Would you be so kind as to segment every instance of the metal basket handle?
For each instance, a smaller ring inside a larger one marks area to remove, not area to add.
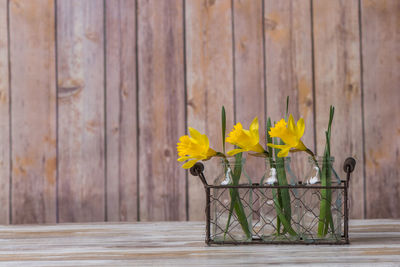
[[[350,174],[354,171],[356,164],[356,160],[354,158],[350,157],[348,157],[344,162],[343,166],[343,170],[347,173],[347,186],[349,185],[350,179]]]
[[[190,168],[190,173],[194,176],[199,176],[199,177],[202,182],[204,186],[205,187],[209,186],[205,178],[203,173],[204,169],[204,165],[200,162],[196,162],[195,165]]]

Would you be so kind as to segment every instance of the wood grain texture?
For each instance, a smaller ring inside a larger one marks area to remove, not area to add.
[[[186,200],[185,173],[176,160],[176,143],[184,131],[185,121],[185,105],[183,53],[184,42],[183,35],[183,2],[178,0],[159,1],[139,0],[138,5],[138,20],[139,98],[139,124],[140,128],[139,141],[140,212],[140,220],[186,220]]]
[[[39,223],[80,221],[185,220],[204,220],[205,194],[200,179],[185,174],[176,160],[176,143],[189,125],[208,135],[212,148],[221,151],[221,105],[225,106],[227,113],[227,132],[239,120],[247,128],[254,116],[259,116],[261,137],[264,138],[264,123],[266,114],[276,121],[283,117],[286,95],[290,96],[290,112],[305,119],[306,131],[303,140],[307,146],[323,154],[329,107],[332,103],[336,108],[332,137],[332,154],[336,157],[335,169],[343,179],[342,164],[347,155],[356,157],[357,165],[350,187],[351,218],[399,217],[400,186],[399,173],[400,124],[398,103],[400,99],[399,48],[400,28],[399,3],[395,0],[190,0],[0,0],[0,223]],[[296,153],[292,155],[292,167],[299,180],[303,180],[308,162],[305,153]],[[247,157],[246,170],[257,182],[262,174],[262,159]],[[206,177],[211,184],[219,173],[218,158],[206,162]]]
[[[135,18],[136,14],[135,2],[128,0],[113,0],[111,1],[106,1],[106,75],[107,145],[107,220],[114,221],[131,221],[137,219],[137,126],[136,110],[137,104],[136,94],[137,90],[136,83],[136,36],[135,26],[136,22]]]
[[[314,1],[313,11],[314,17],[314,54],[315,64],[316,126],[317,153],[322,155],[326,141],[325,132],[327,128],[329,116],[329,105],[335,106],[335,114],[332,128],[331,155],[335,157],[335,169],[341,178],[346,176],[343,170],[343,162],[348,156],[352,156],[358,161],[351,184],[350,196],[351,218],[363,218],[364,205],[363,201],[364,195],[363,167],[362,122],[360,71],[360,45],[358,15],[358,1],[352,0],[350,1]]]
[[[185,18],[186,24],[186,53],[187,75],[187,125],[209,136],[211,146],[217,151],[222,151],[221,118],[221,108],[225,105],[227,120],[227,134],[232,129],[234,120],[233,62],[232,39],[232,9],[230,0],[209,1],[204,0],[200,1],[187,1]],[[189,220],[196,220],[205,219],[204,205],[205,201],[205,194],[202,184],[198,178],[189,175],[188,179],[189,201]],[[219,159],[213,159],[207,162],[206,176],[210,185],[220,172]],[[228,145],[227,151],[233,147]]]
[[[7,27],[8,29],[7,10],[7,0],[0,0],[0,119],[0,184],[0,224],[8,224],[10,217],[9,202],[10,192],[9,188],[10,184],[10,120],[9,106],[10,102],[9,95],[9,90],[8,47],[8,34]]]
[[[398,204],[400,200],[400,182],[399,178],[400,152],[400,119],[399,115],[400,89],[400,2],[395,0],[389,1],[362,1],[362,36],[363,48],[362,52],[364,76],[364,116],[365,120],[366,190],[367,217],[400,217],[400,210]]]
[[[310,11],[310,1],[306,0],[296,1],[287,0],[283,1],[277,1],[271,0],[265,2],[265,17],[264,21],[265,37],[266,77],[266,105],[267,115],[271,117],[272,123],[279,120],[285,116],[286,97],[290,97],[289,111],[294,117],[296,121],[302,116],[306,125],[306,129],[302,139],[305,145],[312,150],[314,150],[314,128],[313,110],[314,106],[313,91],[312,56],[311,16]],[[291,165],[299,180],[304,180],[308,165],[307,156],[302,153],[294,153],[289,156],[293,159]]]
[[[103,0],[89,0],[87,1],[58,1],[57,8],[58,19],[57,24],[58,54],[58,82],[59,170],[59,193],[58,198],[59,222],[67,222],[102,221],[105,217],[105,191],[104,186],[105,182],[104,129],[104,51],[103,18]]]
[[[233,1],[234,40],[235,94],[235,111],[236,122],[241,122],[245,128],[248,128],[253,119],[257,116],[259,121],[260,144],[265,145],[265,99],[264,76],[263,26],[262,28],[263,19],[262,13],[262,1],[246,0]],[[263,158],[253,157],[249,156],[246,160],[245,169],[246,173],[250,176],[253,182],[259,182],[264,173],[265,166]]]
[[[54,2],[49,0],[19,1],[10,1],[10,29],[13,33],[10,38],[11,81],[12,147],[12,223],[39,223],[56,221],[56,88],[55,65],[55,25]]]
[[[0,226],[0,265],[7,266],[183,266],[264,266],[268,265],[323,266],[398,266],[400,262],[400,220],[356,220],[350,222],[350,245],[295,245],[215,246],[209,247],[204,244],[204,223],[198,222],[179,222],[99,224],[75,224],[12,226]]]

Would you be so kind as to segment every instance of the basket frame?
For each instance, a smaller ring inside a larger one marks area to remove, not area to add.
[[[203,184],[206,196],[206,205],[205,209],[206,217],[206,230],[205,243],[208,245],[248,245],[271,244],[307,244],[305,245],[314,244],[319,244],[342,245],[350,243],[349,236],[349,203],[348,193],[351,175],[354,170],[356,162],[353,158],[349,157],[344,161],[343,168],[346,174],[346,180],[341,180],[339,185],[332,186],[310,185],[306,185],[299,183],[295,185],[261,185],[257,183],[250,185],[209,185],[204,175],[204,165],[198,161],[190,170],[190,173],[194,176],[198,176]],[[319,189],[317,190],[326,189],[334,189],[343,191],[344,200],[343,215],[343,234],[341,238],[333,241],[327,240],[314,240],[312,243],[299,240],[281,241],[269,241],[258,238],[254,238],[250,241],[233,241],[229,240],[223,241],[216,241],[211,238],[211,189],[233,189],[231,188],[246,189],[267,189],[271,190],[276,189]]]

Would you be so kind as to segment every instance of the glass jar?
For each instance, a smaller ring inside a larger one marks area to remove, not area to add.
[[[261,238],[266,241],[292,240],[297,238],[297,233],[296,228],[298,224],[292,223],[298,220],[295,216],[299,214],[294,212],[299,204],[297,193],[297,189],[293,188],[267,188],[269,187],[261,189],[262,193],[260,227]],[[260,184],[264,186],[280,186],[295,185],[297,179],[290,166],[291,160],[289,156],[285,158],[279,158],[275,161],[271,159],[266,159],[266,170]]]
[[[344,216],[343,193],[343,189],[333,188],[328,187],[341,186],[341,181],[333,166],[334,158],[324,159],[323,157],[309,158],[309,169],[304,179],[305,185],[300,193],[302,204],[299,210],[301,218],[301,237],[307,242],[311,242],[327,240],[340,240],[343,233],[342,218]]]
[[[252,240],[252,190],[249,188],[213,188],[211,199],[211,239],[218,242],[230,241],[241,242],[247,242]],[[220,173],[214,182],[214,186],[247,185],[252,185],[251,180],[246,173],[244,169],[245,160],[238,155],[234,158],[222,159],[219,165]]]

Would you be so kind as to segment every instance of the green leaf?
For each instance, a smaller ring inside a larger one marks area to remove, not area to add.
[[[321,189],[320,215],[318,226],[318,236],[323,237],[328,233],[328,226],[330,226],[333,233],[334,229],[331,211],[331,204],[332,194],[331,189]],[[323,158],[323,163],[321,175],[321,186],[331,186],[331,176],[332,168],[330,160],[331,155],[330,152],[331,127],[332,125],[334,114],[334,107],[330,105],[330,113],[329,117],[328,128],[325,133],[326,139],[326,143]]]
[[[240,178],[242,170],[242,160],[243,154],[242,152],[235,155],[235,167],[233,171],[233,185],[238,185],[239,183]]]
[[[248,224],[247,217],[244,210],[243,206],[240,200],[239,193],[237,188],[230,188],[229,191],[231,199],[229,215],[228,214],[228,219],[225,230],[224,235],[224,240],[228,231],[232,214],[234,209],[238,219],[239,223],[240,224],[242,229],[245,233],[248,239],[252,238],[251,237],[251,232]]]
[[[239,197],[239,193],[237,189],[233,189],[232,191],[234,191],[237,195],[236,197],[237,201],[235,201],[235,211],[239,222],[248,239],[249,239],[252,237],[251,232],[244,209]]]
[[[235,192],[231,189],[229,189],[229,191],[231,199],[229,211],[228,218],[224,233],[224,240],[225,238],[229,228],[230,223],[233,210],[235,206],[237,194],[237,192]]]
[[[269,132],[272,126],[271,123],[271,119],[269,116],[267,120],[266,138],[267,143],[272,143],[272,138],[269,134]],[[270,162],[271,165],[269,166],[272,166],[273,149],[273,148],[268,146],[267,148],[268,150]]]
[[[290,189],[284,188],[280,189],[279,189],[281,200],[282,205],[285,216],[287,220],[287,221],[291,222],[291,200],[289,190]],[[286,174],[285,165],[285,158],[280,158],[276,156],[275,161],[276,159],[276,168],[277,172],[278,184],[284,186],[288,185]],[[281,139],[280,144],[283,144],[283,141]],[[285,229],[287,232],[288,228],[287,230],[285,226]]]
[[[290,235],[294,236],[298,234],[293,230],[293,229],[290,224],[290,220],[289,222],[286,217],[282,211],[281,204],[277,200],[277,196],[276,189],[272,189],[273,195],[274,200],[275,208],[277,212],[278,217],[282,223],[282,224],[285,228],[285,232],[286,230]],[[279,231],[278,232],[279,234]]]
[[[224,235],[224,239],[225,239],[230,223],[233,211],[234,209],[237,216],[239,223],[241,226],[247,237],[247,238],[251,238],[251,231],[248,223],[246,214],[244,210],[243,205],[240,199],[239,192],[238,188],[230,188],[229,191],[231,199],[230,207],[229,212],[228,219],[225,230]],[[238,186],[242,171],[242,153],[235,154],[235,167],[232,173],[232,184]]]
[[[289,96],[287,96],[286,107],[285,117],[285,121],[287,121],[288,117],[288,113],[289,101]]]
[[[224,155],[226,151],[225,150],[225,141],[226,135],[225,137],[226,133],[226,114],[224,106],[222,106],[221,116],[222,128],[222,134],[223,150]]]

